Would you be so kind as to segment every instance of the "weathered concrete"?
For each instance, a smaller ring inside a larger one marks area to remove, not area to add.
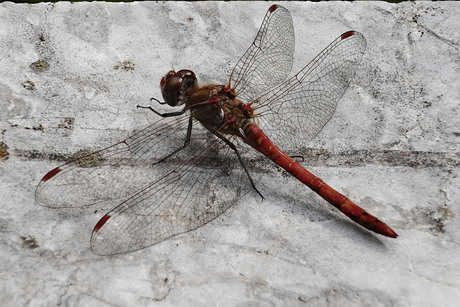
[[[391,4],[380,2],[338,3],[285,3],[294,18],[296,45],[294,71],[298,70],[340,34],[352,29],[362,32],[368,40],[368,48],[356,77],[341,101],[334,117],[316,139],[306,145],[304,165],[331,185],[392,226],[401,236],[395,240],[374,235],[351,222],[310,191],[272,166],[258,186],[266,198],[262,203],[257,195],[247,195],[223,215],[202,228],[134,253],[110,257],[98,257],[89,250],[89,238],[94,225],[104,212],[94,212],[89,215],[45,208],[34,204],[34,190],[42,176],[80,150],[94,150],[118,141],[155,119],[151,113],[136,109],[136,104],[148,104],[150,96],[160,97],[159,80],[168,70],[186,68],[194,70],[202,82],[225,82],[233,66],[253,40],[269,3],[223,3],[65,3],[32,5],[0,4],[0,270],[0,300],[4,306],[65,304],[88,306],[117,305],[300,305],[304,303],[316,306],[455,306],[460,300],[460,197],[459,26],[460,5],[456,3],[430,2]]]

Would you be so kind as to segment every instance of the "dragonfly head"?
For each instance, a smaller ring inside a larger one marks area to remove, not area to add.
[[[171,69],[161,80],[160,85],[163,98],[168,105],[173,106],[177,106],[188,103],[192,95],[198,88],[198,84],[197,79],[194,73],[190,70],[181,70],[176,72]]]

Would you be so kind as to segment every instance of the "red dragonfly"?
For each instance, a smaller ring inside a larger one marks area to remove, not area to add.
[[[91,247],[94,253],[104,255],[133,251],[153,245],[171,237],[197,228],[216,218],[250,190],[262,194],[255,188],[256,178],[260,174],[253,165],[263,154],[280,166],[354,221],[372,231],[395,239],[398,235],[383,222],[358,206],[308,171],[285,152],[298,152],[299,148],[318,134],[329,120],[356,71],[366,47],[366,39],[357,31],[348,31],[337,38],[297,74],[286,80],[293,64],[294,32],[290,13],[283,6],[273,5],[269,9],[253,43],[237,63],[226,85],[213,85],[199,86],[195,75],[191,70],[170,71],[161,80],[160,86],[164,102],[157,102],[181,109],[162,114],[153,107],[146,107],[163,118],[130,137],[112,146],[90,154],[85,154],[75,160],[53,169],[43,177],[36,190],[36,199],[39,204],[54,208],[118,205],[99,220],[91,235]]]

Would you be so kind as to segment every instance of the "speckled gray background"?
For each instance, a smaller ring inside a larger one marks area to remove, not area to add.
[[[267,200],[249,194],[216,220],[197,230],[134,253],[110,257],[95,256],[89,249],[89,238],[94,225],[104,212],[90,214],[64,213],[34,204],[34,189],[43,175],[79,150],[95,150],[120,140],[153,121],[153,114],[135,109],[137,104],[147,104],[150,97],[160,97],[159,80],[170,69],[192,68],[202,82],[225,83],[233,66],[252,41],[270,3],[185,3],[65,3],[32,5],[0,4],[0,270],[0,299],[2,306],[81,306],[176,305],[223,306],[247,305],[378,306],[455,306],[460,300],[460,191],[459,32],[460,5],[452,2],[425,2],[394,4],[379,2],[285,3],[293,17],[296,34],[295,71],[301,68],[342,32],[353,29],[365,34],[368,48],[355,79],[341,101],[334,117],[316,139],[306,145],[304,165],[335,188],[391,225],[401,236],[395,240],[377,236],[352,223],[315,194],[272,166],[258,186]]]

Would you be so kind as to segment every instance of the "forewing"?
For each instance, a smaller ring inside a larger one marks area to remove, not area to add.
[[[278,5],[272,5],[267,12],[257,35],[253,43],[240,59],[233,70],[229,82],[230,88],[234,89],[239,98],[249,102],[260,94],[285,80],[291,71],[293,61],[294,43],[294,30],[291,16],[287,9]]]
[[[184,144],[189,120],[186,115],[179,118],[165,118],[158,121],[121,142],[96,152],[88,154],[84,154],[72,161],[54,169],[44,176],[37,187],[35,195],[36,200],[40,205],[59,208],[68,207],[83,207],[92,205],[115,204],[119,203],[138,191],[144,186],[158,179],[156,171],[158,161]]]
[[[356,72],[366,47],[366,40],[360,32],[350,31],[341,35],[328,46],[297,74],[255,100],[253,105],[258,115],[259,125],[278,147],[288,152],[295,152],[318,134],[330,119],[336,108],[338,102],[345,92]]]
[[[94,228],[91,240],[91,246],[94,253],[101,255],[115,254],[137,250],[155,244],[175,235],[195,229],[212,220],[223,212],[245,194],[253,189],[247,175],[239,162],[235,153],[221,141],[211,134],[211,137],[199,139],[192,137],[192,141],[187,148],[159,164],[156,170],[158,176],[152,183],[142,188],[137,194],[133,195],[103,217]]]

